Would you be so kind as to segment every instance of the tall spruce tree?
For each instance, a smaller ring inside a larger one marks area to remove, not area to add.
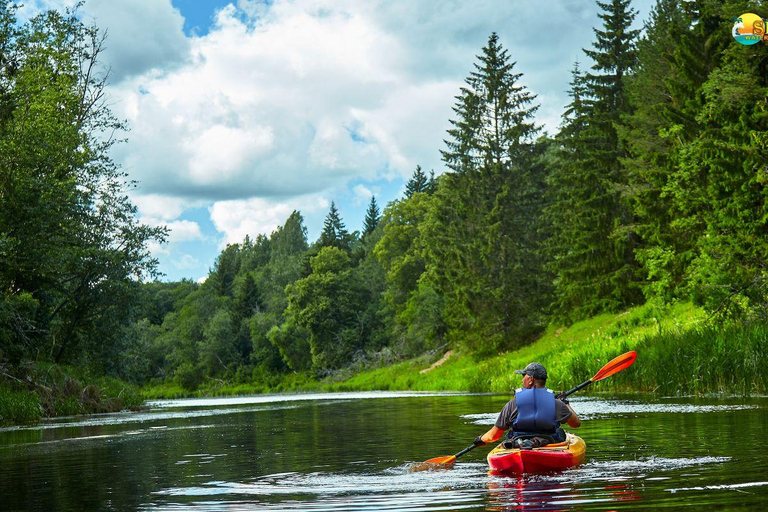
[[[617,309],[641,300],[636,274],[638,269],[633,255],[639,239],[633,229],[633,217],[622,196],[626,186],[626,178],[621,162],[626,153],[617,134],[623,116],[630,112],[625,93],[626,80],[636,64],[635,40],[639,32],[630,28],[636,13],[630,8],[630,0],[614,0],[610,3],[597,2],[603,11],[599,16],[603,23],[602,29],[595,29],[596,39],[591,50],[584,50],[594,63],[590,72],[582,74],[576,69],[569,93],[572,99],[559,137],[562,149],[558,164],[550,177],[550,205],[548,209],[553,236],[548,243],[551,261],[549,268],[555,276],[556,296],[553,308],[558,317],[565,319],[575,319],[602,311]]]
[[[514,336],[536,325],[539,297],[536,282],[542,275],[536,246],[539,206],[534,183],[534,138],[539,129],[532,119],[538,107],[532,103],[536,97],[518,82],[522,74],[514,72],[514,64],[494,32],[484,48],[457,99],[445,149],[442,153],[445,164],[452,170],[438,188],[434,207],[425,221],[424,240],[428,263],[427,276],[445,297],[450,336],[455,340],[460,339],[482,351],[491,351],[514,343]]]
[[[658,0],[646,24],[644,36],[638,43],[638,66],[627,86],[627,94],[632,113],[625,117],[626,127],[619,132],[629,155],[624,161],[628,183],[626,196],[635,218],[635,229],[644,241],[635,254],[641,264],[645,296],[666,299],[690,296],[690,266],[699,253],[698,240],[706,231],[705,217],[711,210],[710,200],[707,196],[708,174],[703,166],[692,168],[683,164],[690,152],[691,145],[701,138],[704,127],[700,114],[704,107],[703,85],[733,42],[722,14],[735,8],[723,7],[721,0],[705,0],[683,3],[667,0]]]
[[[421,166],[418,164],[412,176],[406,185],[405,197],[410,198],[416,193],[425,192],[429,189],[429,181],[426,175],[422,170]]]
[[[376,201],[375,196],[372,196],[366,214],[364,221],[363,232],[363,236],[371,234],[376,228],[381,217],[379,208]]]
[[[677,0],[659,0],[653,9],[645,26],[644,35],[638,43],[638,65],[627,85],[627,96],[632,113],[624,117],[625,125],[619,134],[629,154],[623,161],[627,178],[626,198],[636,220],[634,228],[644,243],[635,251],[642,268],[644,294],[648,297],[672,298],[681,283],[694,240],[686,230],[677,229],[674,222],[675,214],[671,195],[663,193],[678,162],[677,155],[683,141],[689,141],[698,131],[695,120],[695,113],[700,107],[696,91],[701,84],[694,85],[685,76],[685,68],[690,69],[691,63],[680,66],[691,42],[691,20]]]
[[[320,247],[335,247],[350,252],[351,250],[350,241],[351,243],[351,237],[344,224],[334,202],[332,202],[328,213],[324,221],[323,229],[320,235],[318,242]]]

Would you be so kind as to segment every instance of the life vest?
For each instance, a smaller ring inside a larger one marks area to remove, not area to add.
[[[556,414],[555,394],[551,389],[534,387],[530,389],[521,388],[516,391],[515,398],[518,414],[512,426],[513,433],[517,434],[536,433],[543,433],[550,434],[555,432],[560,424],[555,420]]]

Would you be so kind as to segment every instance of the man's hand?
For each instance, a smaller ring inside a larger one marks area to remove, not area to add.
[[[478,435],[473,442],[474,445],[477,446],[483,446],[487,444],[486,442],[482,440],[482,436]]]
[[[555,398],[560,400],[566,404],[567,404],[570,402],[566,399],[565,392],[561,392],[555,396]]]

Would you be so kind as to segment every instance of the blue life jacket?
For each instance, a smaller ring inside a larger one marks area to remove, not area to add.
[[[518,414],[512,426],[513,433],[518,434],[542,433],[551,434],[557,430],[559,423],[555,420],[556,414],[555,394],[551,389],[534,387],[530,389],[521,388],[516,391],[515,398]]]

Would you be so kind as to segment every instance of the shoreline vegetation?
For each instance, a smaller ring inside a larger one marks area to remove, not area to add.
[[[768,325],[757,323],[711,324],[704,310],[688,303],[667,306],[648,304],[616,314],[604,314],[563,327],[551,326],[534,342],[519,349],[488,357],[467,353],[457,353],[429,372],[421,373],[445,354],[427,355],[376,368],[364,368],[354,374],[351,370],[317,381],[307,374],[289,374],[272,385],[210,381],[193,393],[173,384],[161,384],[145,387],[141,392],[148,399],[241,395],[255,393],[308,392],[318,391],[337,392],[384,390],[510,393],[521,384],[514,371],[535,360],[545,365],[550,375],[548,386],[556,390],[565,390],[591,377],[606,362],[627,350],[638,350],[638,359],[633,367],[582,392],[645,393],[665,395],[750,395],[768,392],[768,381],[765,370],[768,366]]]
[[[46,417],[142,409],[145,400],[278,393],[372,391],[441,391],[511,393],[520,383],[513,371],[534,360],[546,365],[550,374],[549,388],[564,390],[590,377],[608,360],[628,350],[638,350],[638,362],[628,370],[597,384],[581,394],[605,393],[674,395],[752,395],[768,392],[765,369],[768,365],[768,325],[757,323],[716,325],[709,323],[706,312],[687,302],[670,306],[648,304],[617,314],[604,314],[563,327],[550,326],[536,341],[519,349],[484,358],[474,354],[456,353],[428,372],[422,372],[445,354],[427,355],[376,368],[349,369],[334,376],[317,380],[307,373],[292,373],[267,382],[240,382],[210,380],[193,392],[172,383],[161,383],[141,388],[103,377],[92,379],[69,368],[52,365],[29,366],[23,378],[6,375],[0,376],[0,424],[30,423]]]

